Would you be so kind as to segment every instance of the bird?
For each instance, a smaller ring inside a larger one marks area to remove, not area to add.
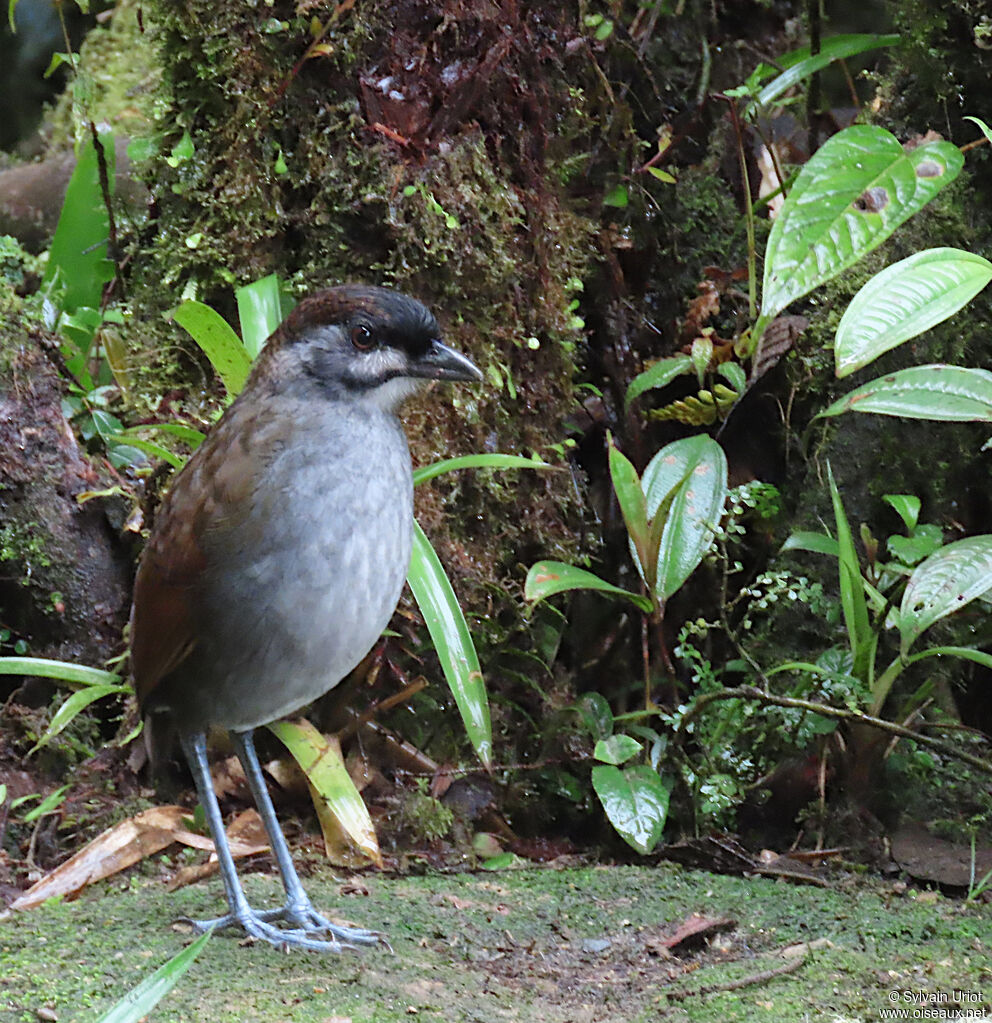
[[[412,468],[407,439],[398,415],[401,404],[431,381],[479,381],[483,375],[467,357],[443,343],[437,320],[420,301],[395,290],[360,283],[324,288],[303,299],[266,341],[242,390],[174,480],[157,513],[136,572],[129,631],[130,664],[152,763],[160,761],[178,736],[215,844],[229,911],[215,919],[190,921],[197,931],[230,926],[277,946],[334,952],[385,941],[379,932],[334,924],[315,909],[299,880],[263,777],[253,739],[255,728],[297,711],[332,688],[358,664],[380,637],[397,605],[408,570],[413,530]],[[262,910],[250,906],[236,872],[209,773],[206,736],[212,728],[227,729],[268,835],[286,895],[282,907]]]

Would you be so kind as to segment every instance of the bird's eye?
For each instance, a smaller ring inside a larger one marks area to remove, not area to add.
[[[367,326],[360,325],[353,328],[351,334],[351,340],[354,347],[361,351],[367,351],[374,347],[375,341],[372,332]]]

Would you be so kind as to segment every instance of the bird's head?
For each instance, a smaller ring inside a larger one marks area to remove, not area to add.
[[[470,360],[442,343],[436,319],[422,303],[402,293],[383,288],[363,285],[345,285],[322,290],[301,301],[265,345],[257,372],[262,379],[294,380],[298,386],[316,387],[331,397],[370,402],[391,412],[429,380],[465,381],[482,379],[482,374]]]

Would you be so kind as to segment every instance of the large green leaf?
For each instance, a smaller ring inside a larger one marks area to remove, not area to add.
[[[137,1023],[149,1013],[186,973],[213,933],[213,928],[199,937],[130,991],[96,1022],[98,1023]]]
[[[886,268],[871,278],[860,290],[846,309],[837,330],[834,347],[837,378],[842,378],[863,367],[885,352],[918,335],[957,312],[992,280],[992,263],[980,256],[962,250],[944,247],[920,251]]]
[[[642,478],[649,520],[655,520],[665,502],[669,503],[659,546],[655,592],[659,601],[665,601],[684,583],[699,564],[711,544],[722,513],[727,489],[727,460],[718,443],[704,434],[674,441],[659,451],[646,468]]]
[[[593,754],[594,758],[604,763],[615,765],[621,765],[642,750],[642,744],[631,736],[623,733],[618,733],[596,742]]]
[[[230,397],[236,396],[243,387],[251,368],[252,358],[238,336],[220,314],[205,304],[194,300],[186,300],[174,311],[173,318],[184,328],[203,351],[220,377]]]
[[[492,748],[492,730],[487,693],[481,668],[468,626],[450,582],[436,553],[419,524],[414,522],[413,548],[408,578],[410,587],[435,646],[444,674],[461,715],[469,738],[481,762],[487,767],[491,764]]]
[[[938,421],[975,421],[992,422],[992,371],[941,364],[927,364],[898,371],[865,384],[836,401],[817,415],[822,417],[839,415],[851,411]]]
[[[992,534],[971,537],[948,544],[928,557],[914,570],[904,591],[900,615],[901,649],[904,654],[921,634],[938,620],[957,611],[992,588]]]
[[[629,600],[646,613],[650,613],[653,606],[649,598],[616,586],[583,569],[560,562],[550,561],[541,561],[534,564],[529,571],[525,584],[525,599],[536,602],[561,592],[578,589],[590,589]]]
[[[343,831],[362,854],[381,866],[382,861],[373,823],[363,800],[348,772],[337,739],[330,740],[305,718],[270,723],[267,728],[280,739],[297,762],[308,781],[325,837],[325,844],[331,847],[338,844],[336,831]],[[328,813],[335,825],[329,830]]]
[[[845,59],[876,48],[898,45],[901,37],[897,34],[845,34],[828,38],[822,42],[820,51],[814,55],[809,47],[803,47],[777,59],[776,64],[784,70],[764,87],[755,99],[758,106],[765,106],[772,102],[802,80],[825,67],[835,60]]]
[[[771,320],[789,304],[825,282],[878,246],[905,220],[918,211],[959,174],[964,158],[956,146],[944,141],[930,141],[907,151],[890,132],[876,126],[856,125],[843,130],[826,142],[803,167],[773,225],[766,249],[761,315],[754,331],[756,339]]]
[[[614,765],[600,765],[592,768],[592,780],[594,788],[612,825],[626,842],[643,855],[649,853],[660,839],[667,815],[669,803],[669,791],[656,772],[645,765],[638,765],[622,770]]]
[[[66,313],[73,313],[80,307],[100,308],[104,286],[114,275],[113,263],[107,257],[109,219],[100,179],[99,161],[92,137],[88,133],[78,147],[77,162],[67,187],[57,227],[50,246],[48,260],[42,282],[43,288],[53,284],[59,296],[58,306]],[[106,129],[99,136],[108,175],[107,183],[112,195],[115,178],[115,152],[112,133]]]

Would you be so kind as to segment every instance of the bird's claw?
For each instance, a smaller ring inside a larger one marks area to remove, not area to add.
[[[311,908],[307,910],[289,905],[275,909],[259,911],[248,908],[239,912],[232,912],[217,918],[201,920],[184,917],[179,920],[191,925],[197,933],[234,927],[240,928],[247,937],[267,942],[286,951],[293,946],[310,950],[339,953],[345,950],[361,951],[361,947],[381,944],[392,951],[384,936],[376,932],[333,924]],[[276,926],[270,921],[282,921],[292,925],[288,927]],[[313,934],[330,934],[329,940],[314,938]]]

